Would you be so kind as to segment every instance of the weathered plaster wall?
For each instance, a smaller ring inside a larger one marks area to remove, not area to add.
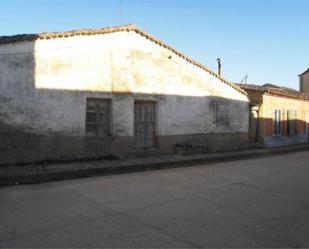
[[[138,99],[153,100],[157,102],[157,135],[164,137],[181,135],[216,134],[248,134],[248,101],[247,97],[205,71],[193,65],[166,49],[133,32],[120,32],[103,35],[83,36],[45,40],[38,40],[34,42],[23,42],[0,46],[0,122],[10,133],[3,131],[2,135],[15,134],[27,134],[29,139],[34,136],[50,136],[59,139],[65,137],[65,142],[58,142],[64,144],[74,142],[76,148],[70,149],[78,151],[82,158],[85,146],[85,119],[86,97],[112,98],[112,109],[113,137],[112,142],[106,139],[107,147],[100,151],[102,155],[110,151],[110,142],[120,147],[121,143],[127,148],[132,146],[132,138],[134,134],[134,100]],[[61,157],[65,157],[68,152],[64,148]],[[91,150],[87,155],[93,156]],[[243,146],[247,143],[244,139]],[[93,139],[90,143],[96,143]]]
[[[152,95],[163,95],[163,101],[159,105],[160,116],[158,129],[159,135],[165,135],[204,132],[231,132],[238,131],[247,132],[247,117],[242,115],[245,111],[247,98],[243,95],[225,84],[215,77],[196,67],[156,44],[133,32],[120,32],[107,35],[85,36],[50,40],[40,40],[36,42],[35,49],[36,54],[35,87],[39,89],[53,89],[73,91],[91,91],[105,93],[132,93],[143,94],[145,99]],[[232,112],[230,126],[224,127],[215,127],[210,117],[212,114],[209,106],[214,104],[210,101],[204,101],[206,96],[216,96],[230,100],[240,101],[245,103],[236,106],[236,110],[231,106],[228,111]],[[124,125],[121,130],[129,136],[133,136],[132,118],[124,118],[118,123],[119,113],[115,107],[117,113],[114,117],[114,126]],[[132,107],[133,98],[127,97],[127,107]],[[191,98],[183,98],[179,96],[187,96]],[[123,114],[129,116],[128,111]],[[81,132],[85,131],[83,126]]]
[[[309,101],[305,101],[294,99],[275,96],[267,95],[263,95],[263,111],[264,133],[264,142],[266,147],[275,147],[307,142],[308,136],[306,133],[306,116],[309,111]],[[272,125],[273,119],[272,115],[273,109],[279,109],[283,112],[281,117],[282,121],[283,132],[282,136],[273,136]],[[297,113],[297,136],[289,136],[287,132],[287,110],[295,110]]]

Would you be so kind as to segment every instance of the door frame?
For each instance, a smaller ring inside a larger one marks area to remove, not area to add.
[[[134,116],[133,123],[134,132],[133,136],[135,141],[135,103],[152,103],[154,106],[154,137],[153,146],[149,147],[137,147],[136,141],[134,146],[138,149],[143,149],[156,148],[158,144],[157,130],[158,120],[158,110],[157,103],[159,103],[155,100],[149,99],[136,99],[134,100],[133,109],[133,118]]]

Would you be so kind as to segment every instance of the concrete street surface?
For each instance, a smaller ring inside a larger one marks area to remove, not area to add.
[[[309,151],[271,157],[163,170],[92,178],[33,185],[25,185],[0,188],[0,248],[15,247],[47,248],[82,247],[120,247],[141,248],[168,247],[179,248],[202,247],[287,247],[292,248],[309,247]]]

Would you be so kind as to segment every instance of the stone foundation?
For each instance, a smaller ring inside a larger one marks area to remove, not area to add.
[[[160,151],[165,152],[183,154],[188,154],[209,153],[216,152],[231,151],[245,149],[249,147],[249,140],[248,133],[207,133],[205,134],[176,135],[170,136],[162,136],[158,138],[158,147]]]
[[[93,139],[82,137],[58,136],[26,136],[14,135],[12,136],[1,136],[0,149],[0,156],[1,160],[0,165],[11,164],[19,164],[35,162],[64,161],[95,159],[104,159],[102,158],[114,159],[124,157],[130,154],[130,149],[132,146],[132,139],[124,137],[116,138]]]
[[[289,146],[299,144],[307,143],[308,141],[307,135],[297,135],[295,136],[266,136],[264,139],[264,146],[267,148],[278,147]]]
[[[27,134],[26,135],[14,134],[6,135],[2,134],[0,137],[0,156],[1,160],[0,165],[13,164],[19,164],[35,162],[66,161],[76,160],[99,159],[108,158],[106,159],[124,158],[131,156],[147,156],[157,154],[171,154],[175,153],[182,154],[189,154],[208,153],[213,152],[238,150],[248,148],[248,133],[222,133],[218,134],[211,133],[207,134],[179,135],[157,137],[157,144],[156,148],[144,149],[139,149],[137,154],[134,145],[134,137],[121,137],[95,138],[78,137],[54,135],[54,136],[33,135]]]

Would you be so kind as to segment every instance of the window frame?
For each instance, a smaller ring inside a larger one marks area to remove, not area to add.
[[[157,135],[158,127],[158,110],[159,110],[158,106],[158,102],[157,100],[149,99],[135,99],[134,102],[133,113],[134,117],[133,130],[134,128],[133,134],[135,135],[133,135],[135,142],[135,148],[142,149],[150,148],[154,148],[158,146],[158,133]],[[153,124],[154,124],[153,129],[154,127],[153,134],[153,145],[148,147],[143,147],[137,146],[136,137],[137,136],[136,129],[137,122],[136,117],[136,113],[135,115],[136,108],[135,104],[145,104],[143,103],[148,104],[150,104],[149,103],[154,105],[154,109]]]
[[[86,137],[91,138],[105,138],[113,136],[112,121],[113,116],[112,113],[112,99],[110,98],[86,97],[85,116],[85,133]],[[99,111],[99,107],[98,106],[100,102],[104,102],[106,105],[108,102],[108,118],[109,120],[105,122],[100,122],[99,119],[100,119],[99,115],[104,113]],[[97,131],[99,130],[97,127],[95,133],[89,131],[87,127],[89,126],[87,125],[93,125],[98,127],[101,125],[104,131],[106,129],[105,124],[108,128],[108,134],[101,134]],[[90,113],[95,113],[96,115],[96,121],[94,122],[87,120],[87,114]],[[95,111],[89,111],[88,108],[88,102],[92,100],[95,104]]]
[[[287,135],[290,136],[296,136],[297,134],[297,110],[293,109],[289,109],[288,111],[287,109]],[[293,133],[290,132],[290,122],[294,122],[294,129]],[[295,115],[293,115],[294,117],[294,119],[290,120],[289,117],[289,112],[294,112]]]
[[[273,108],[272,111],[272,136],[283,136],[283,114],[284,110],[280,108]],[[276,113],[278,111],[280,112],[279,119],[280,117],[279,121],[276,121],[277,114]],[[275,130],[274,127],[278,127],[280,131],[279,134],[277,131],[275,134]],[[275,123],[278,122],[277,124]]]

